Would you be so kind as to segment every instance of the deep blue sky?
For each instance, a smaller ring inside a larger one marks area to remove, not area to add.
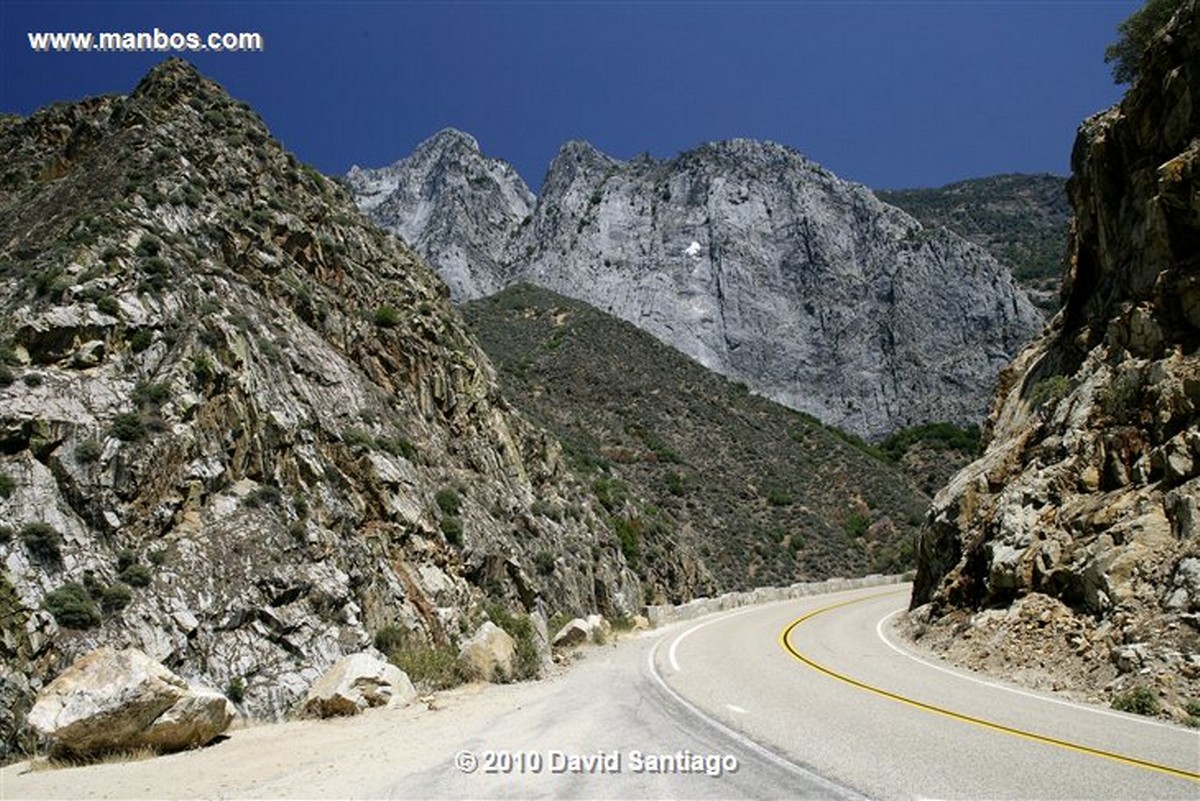
[[[265,53],[187,55],[205,73],[256,108],[286,147],[327,174],[393,162],[441,127],[454,126],[475,135],[487,155],[509,160],[535,189],[561,143],[579,137],[620,159],[645,151],[667,158],[707,140],[742,136],[788,143],[842,176],[878,188],[929,186],[1000,172],[1067,172],[1070,147],[1080,120],[1120,99],[1102,52],[1138,2],[876,2],[404,3],[400,2],[70,3],[0,1],[0,110],[25,114],[50,102],[109,92],[128,92],[163,54],[34,54],[28,46],[27,31],[64,30],[261,31],[267,44]]]

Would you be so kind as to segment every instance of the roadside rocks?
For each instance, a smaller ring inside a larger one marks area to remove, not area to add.
[[[304,715],[322,718],[357,714],[366,708],[384,706],[392,707],[405,705],[415,698],[417,693],[407,674],[398,668],[367,653],[361,652],[344,657],[318,679],[306,695],[302,708]]]
[[[574,618],[564,625],[555,636],[552,642],[553,648],[568,648],[583,644],[589,641],[603,643],[609,640],[612,634],[612,625],[599,614],[593,614],[583,618]]]
[[[480,626],[472,637],[462,643],[459,653],[459,661],[464,670],[471,678],[488,681],[508,681],[515,677],[516,669],[516,642],[509,634],[489,620]]]
[[[115,650],[104,646],[83,656],[40,692],[27,718],[30,725],[50,741],[52,754],[85,757],[116,751],[147,747],[157,751],[174,751],[206,744],[227,729],[236,714],[233,705],[223,696],[211,690],[189,688],[187,682],[137,649]]]

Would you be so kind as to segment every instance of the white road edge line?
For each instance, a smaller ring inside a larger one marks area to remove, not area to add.
[[[693,633],[712,624],[720,620],[741,615],[761,607],[749,606],[738,610],[734,610],[694,626],[683,633],[673,640],[668,652],[668,659],[673,671],[677,672],[681,672],[681,668],[677,660],[677,655],[676,651],[677,647],[682,641]]]
[[[867,801],[867,797],[857,793],[851,789],[837,784],[807,769],[795,764],[727,726],[704,712],[671,688],[659,673],[656,663],[656,658],[659,647],[666,638],[664,637],[655,644],[648,654],[647,666],[652,677],[662,690],[668,694],[673,700],[699,719],[727,737],[763,758],[782,768],[817,784],[830,793],[832,798],[858,801]],[[679,637],[676,641],[706,625],[735,615],[763,608],[759,606],[741,610],[733,614],[724,615],[692,628]]]
[[[894,611],[879,620],[876,625],[876,632],[881,641],[895,652],[929,668],[969,681],[996,689],[1039,700],[1101,715],[1177,731],[1179,727],[1138,716],[1130,715],[1095,707],[1024,690],[984,679],[928,661],[897,645],[886,636],[883,627],[890,620],[904,611],[903,607]]]

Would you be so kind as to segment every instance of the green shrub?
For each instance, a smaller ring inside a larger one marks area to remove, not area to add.
[[[149,405],[159,406],[169,400],[171,393],[171,387],[169,382],[151,383],[144,381],[139,381],[133,389],[132,398],[135,404],[141,407]]]
[[[440,528],[448,543],[455,546],[461,546],[463,541],[463,525],[461,519],[456,516],[445,516],[440,522]]]
[[[1184,709],[1188,717],[1185,723],[1189,726],[1195,728],[1200,728],[1200,701],[1192,700],[1185,704]]]
[[[129,586],[121,582],[117,582],[103,589],[100,594],[100,605],[103,612],[110,613],[122,610],[132,601],[132,592]]]
[[[643,525],[640,518],[629,518],[622,516],[612,516],[611,524],[620,544],[621,550],[630,566],[637,566],[640,556]]]
[[[167,549],[164,547],[149,552],[148,558],[152,565],[160,566],[166,562],[167,556]]]
[[[6,474],[0,474],[0,498],[6,499],[11,496],[15,489],[16,484],[13,478]]]
[[[444,488],[437,493],[435,497],[436,502],[443,514],[452,516],[460,514],[462,500],[458,491],[453,488]]]
[[[380,327],[389,328],[398,326],[402,320],[399,311],[388,305],[378,307],[375,311],[373,318],[376,325]]]
[[[384,437],[376,440],[377,447],[393,456],[401,456],[411,462],[415,461],[417,454],[416,448],[412,444],[402,437],[391,437],[393,438]]]
[[[34,387],[42,386],[43,380],[42,376],[39,373],[31,372],[23,375],[22,380],[27,386]]]
[[[0,387],[7,387],[15,382],[15,376],[11,368],[4,364],[0,364]]]
[[[343,431],[342,436],[343,443],[352,448],[369,450],[374,448],[376,443],[373,437],[367,432],[362,429],[356,428],[351,428]]]
[[[98,461],[102,453],[102,446],[96,439],[88,439],[81,442],[77,447],[75,453],[76,460],[82,464],[89,464]]]
[[[227,684],[225,690],[225,696],[231,701],[235,703],[241,703],[245,697],[245,683],[243,678],[239,676],[235,676]]]
[[[161,241],[153,235],[147,234],[141,238],[135,250],[136,255],[147,257],[154,257],[161,251]]]
[[[11,541],[14,535],[14,529],[10,526],[4,525],[0,525],[0,544],[5,544]]]
[[[542,575],[549,576],[555,571],[555,557],[550,551],[541,551],[534,555],[534,565],[537,572]]]
[[[791,505],[795,502],[795,498],[791,493],[779,488],[772,488],[769,492],[767,498],[769,504],[773,506],[782,507]]]
[[[147,566],[139,564],[131,564],[119,573],[119,578],[126,583],[135,587],[146,587],[152,582],[153,576],[151,571]]]
[[[111,435],[125,442],[133,442],[143,439],[146,435],[146,426],[140,415],[134,411],[117,415],[110,430]]]
[[[373,642],[376,649],[385,654],[391,654],[391,652],[404,645],[408,636],[404,630],[393,624],[388,624],[381,629],[375,634]]]
[[[20,532],[20,537],[26,548],[35,558],[46,561],[57,562],[62,558],[60,548],[62,541],[62,535],[52,526],[42,521],[34,521],[23,526]]]
[[[1070,389],[1070,382],[1065,376],[1055,375],[1043,379],[1037,382],[1032,388],[1029,395],[1029,400],[1034,407],[1039,407],[1051,401],[1057,401],[1066,396]]]
[[[99,312],[112,316],[118,316],[120,312],[120,306],[117,300],[113,297],[109,295],[105,295],[96,300],[96,306]]]
[[[857,538],[866,534],[870,524],[869,518],[863,514],[855,513],[846,517],[843,526],[847,534],[852,538]]]
[[[1111,703],[1111,707],[1117,710],[1145,716],[1157,715],[1161,708],[1158,699],[1150,689],[1142,685],[1138,685],[1125,692],[1115,695]]]
[[[456,649],[448,645],[440,646],[433,646],[423,643],[405,645],[394,650],[389,655],[390,661],[406,673],[417,689],[424,692],[447,689],[461,684],[467,679],[461,667]]]
[[[121,572],[138,563],[137,555],[131,550],[124,549],[117,554],[117,571]]]
[[[137,354],[147,349],[152,344],[153,336],[149,330],[145,329],[140,329],[131,335],[129,342],[131,350]]]
[[[252,508],[258,508],[264,506],[278,506],[282,499],[282,493],[279,488],[271,485],[262,485],[251,492],[243,499],[242,504],[247,507]]]
[[[43,600],[43,607],[52,614],[59,625],[70,629],[89,629],[99,624],[101,620],[99,611],[84,587],[77,583],[68,583],[48,593]]]

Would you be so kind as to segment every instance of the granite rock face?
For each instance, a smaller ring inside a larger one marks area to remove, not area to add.
[[[382,169],[352,168],[345,179],[361,209],[390,231],[399,235],[438,270],[456,302],[489,295],[505,286],[506,261],[513,241],[532,212],[536,199],[510,164],[483,156],[473,136],[447,128],[422,143],[410,156]]]
[[[1004,374],[989,423],[990,442],[983,456],[956,476],[936,498],[919,545],[919,566],[913,598],[919,616],[961,644],[962,622],[982,622],[983,608],[1037,608],[1029,598],[1041,594],[1075,616],[1077,635],[1072,641],[1022,638],[1019,613],[997,627],[1013,663],[1075,659],[1084,691],[1112,697],[1142,683],[1152,688],[1168,712],[1181,717],[1187,700],[1200,698],[1200,598],[1196,579],[1200,542],[1200,357],[1200,145],[1200,36],[1195,2],[1188,2],[1148,51],[1138,80],[1119,105],[1082,123],[1074,148],[1069,189],[1076,215],[1061,312]]]
[[[179,60],[154,68],[132,93],[52,106],[26,118],[0,117],[0,122],[0,404],[0,658],[0,696],[13,701],[0,742],[13,745],[32,695],[75,658],[99,646],[136,647],[188,680],[222,688],[242,682],[246,714],[271,718],[290,708],[331,664],[368,647],[379,630],[393,625],[431,646],[450,647],[482,620],[484,597],[524,614],[540,592],[551,613],[636,612],[642,592],[601,509],[565,467],[558,442],[513,412],[498,390],[493,369],[448,301],[446,287],[409,249],[362,217],[345,191],[280,148],[254,113]],[[552,520],[536,512],[535,501],[573,508],[570,518]],[[545,552],[557,559],[553,575],[537,573],[532,557]]]
[[[927,229],[907,214],[880,202],[867,188],[843,181],[788,147],[750,139],[707,144],[665,162],[642,156],[627,163],[614,160],[584,142],[567,142],[552,163],[530,220],[525,207],[499,202],[502,196],[523,194],[524,184],[491,195],[458,225],[434,227],[424,224],[426,203],[413,201],[416,189],[398,187],[385,202],[360,173],[349,177],[360,205],[382,224],[405,235],[453,285],[458,267],[439,258],[438,251],[478,249],[476,233],[507,246],[475,263],[493,278],[479,281],[462,298],[523,280],[583,301],[637,325],[706,366],[784,404],[866,437],[879,437],[905,426],[928,421],[977,422],[984,414],[998,372],[1041,325],[1041,318],[1006,269],[980,248],[943,229]],[[446,137],[441,133],[405,162],[429,162],[427,150]],[[480,158],[469,153],[463,171],[482,170]],[[500,221],[490,229],[475,224],[480,217]],[[409,167],[396,165],[391,174],[408,174]]]

